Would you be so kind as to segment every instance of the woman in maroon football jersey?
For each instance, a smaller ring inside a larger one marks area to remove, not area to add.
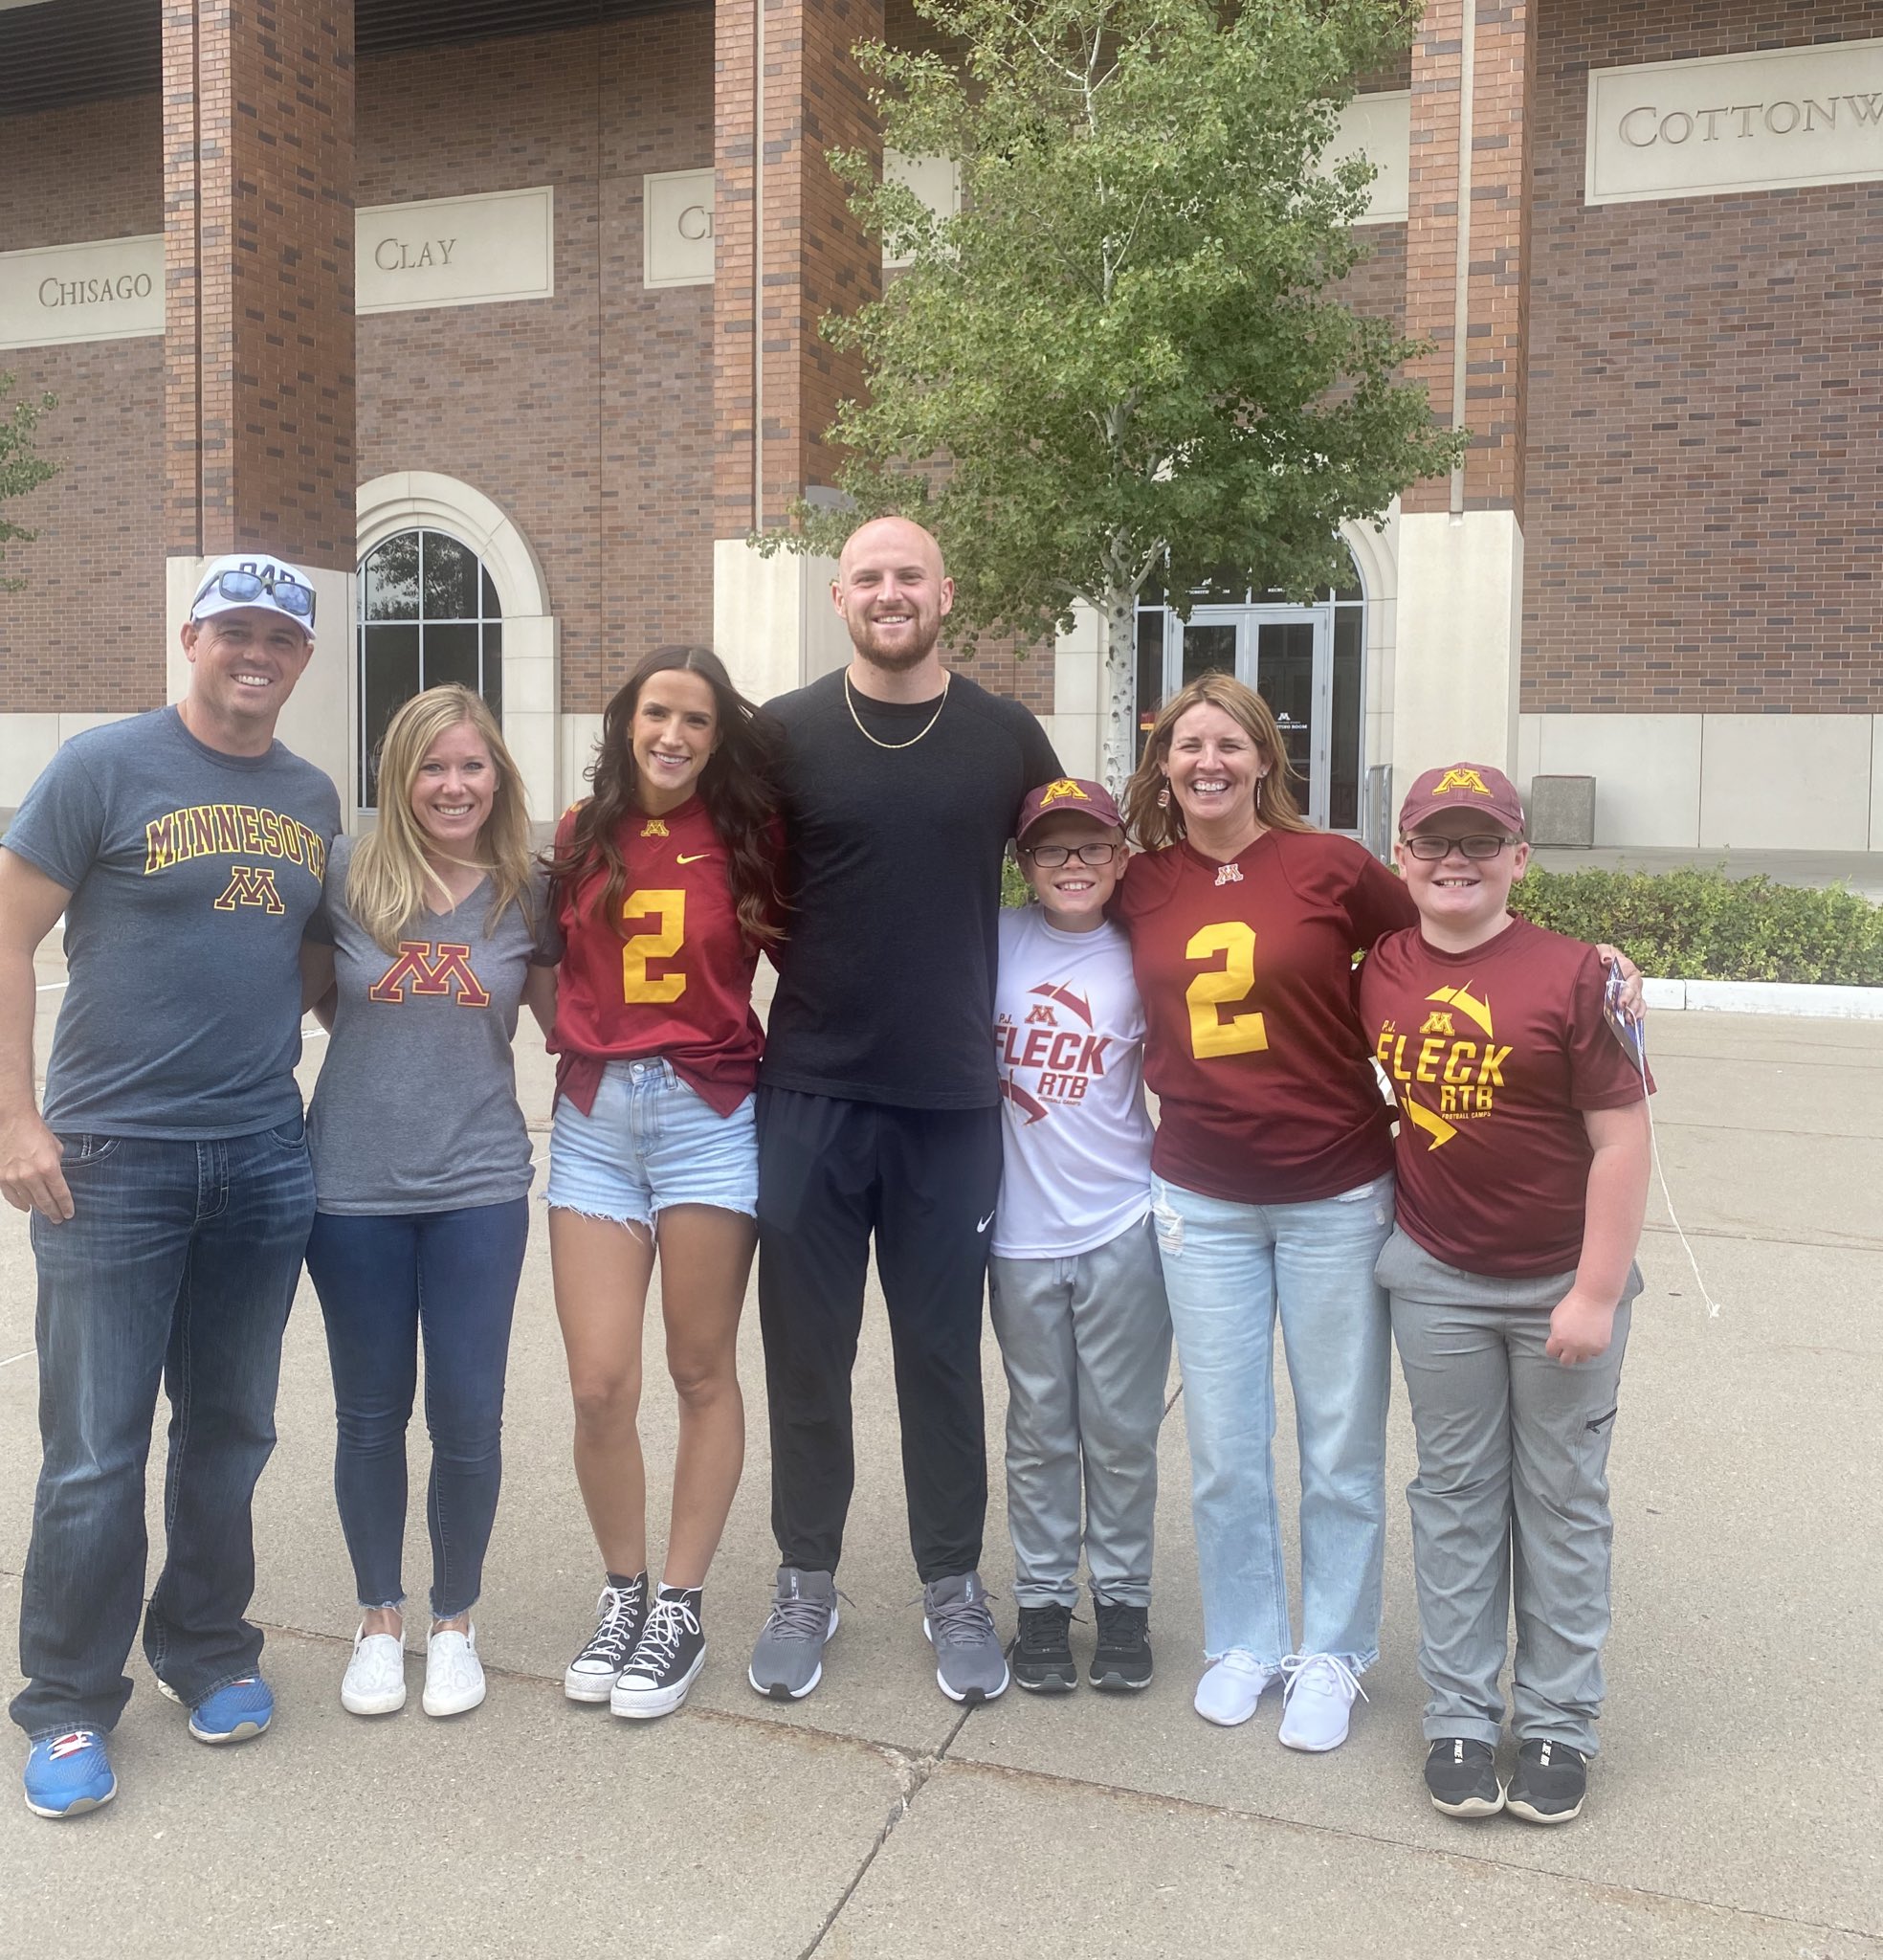
[[[564,939],[553,1048],[559,1058],[547,1195],[555,1294],[576,1409],[575,1470],[607,1572],[594,1632],[565,1671],[565,1694],[628,1717],[656,1717],[680,1705],[704,1659],[700,1592],[743,1465],[743,1409],[736,1370],[736,1335],[756,1238],[756,1149],[752,1105],[763,1036],[750,1001],[758,951],[780,938],[771,724],[737,693],[721,661],[707,649],[670,646],[648,655],[606,707],[590,795],[563,817],[552,856],[552,917]],[[657,1255],[668,1364],[679,1399],[679,1433],[663,1582],[650,1599],[646,1568],[646,1478],[637,1429],[644,1308]]]
[[[1377,1658],[1385,1510],[1384,1460],[1390,1346],[1387,1309],[1371,1269],[1392,1224],[1391,1135],[1351,990],[1354,955],[1417,916],[1401,881],[1354,840],[1315,830],[1296,811],[1283,745],[1267,704],[1234,679],[1211,672],[1189,683],[1163,707],[1126,793],[1126,820],[1148,854],[1131,862],[1119,902],[1147,1018],[1146,1080],[1162,1101],[1154,1161],[1154,1213],[1183,1371],[1207,1660],[1194,1704],[1207,1719],[1229,1726],[1248,1720],[1272,1682],[1287,1683],[1281,1740],[1293,1748],[1322,1750],[1342,1742],[1359,1675]],[[1294,1643],[1273,1472],[1273,1337],[1278,1314],[1295,1394],[1301,1474],[1302,1640]]]

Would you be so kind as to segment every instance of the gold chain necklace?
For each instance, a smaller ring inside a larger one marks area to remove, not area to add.
[[[905,749],[920,742],[935,726],[945,704],[952,673],[944,669],[942,693],[936,709],[927,724],[914,736],[900,743],[887,743],[875,736],[862,723],[856,711],[847,670],[842,677],[847,705],[853,724],[865,739],[880,749],[894,751]]]

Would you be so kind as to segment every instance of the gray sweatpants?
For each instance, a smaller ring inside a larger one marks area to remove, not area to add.
[[[1408,1488],[1421,1632],[1419,1667],[1428,1689],[1424,1735],[1498,1743],[1506,1706],[1499,1689],[1513,1592],[1517,1632],[1513,1678],[1514,1729],[1519,1740],[1550,1737],[1593,1756],[1604,1690],[1601,1652],[1610,1622],[1610,1517],[1606,1469],[1632,1301],[1642,1288],[1638,1267],[1631,1272],[1605,1355],[1572,1368],[1548,1357],[1549,1310],[1573,1284],[1573,1272],[1539,1280],[1496,1280],[1444,1265],[1397,1229],[1380,1256],[1375,1276],[1386,1288],[1416,1435],[1418,1472]]]
[[[1076,1605],[1081,1537],[1095,1591],[1109,1601],[1149,1604],[1157,1490],[1157,1451],[1171,1346],[1171,1328],[1152,1222],[1149,1216],[1099,1248],[1067,1258],[989,1259],[990,1311],[1008,1378],[1007,1469],[1008,1524],[1015,1555],[1015,1597],[1021,1606]]]

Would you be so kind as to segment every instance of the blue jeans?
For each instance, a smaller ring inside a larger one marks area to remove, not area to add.
[[[1238,1649],[1272,1666],[1294,1650],[1273,1463],[1274,1324],[1279,1315],[1296,1407],[1301,1486],[1302,1653],[1331,1653],[1360,1671],[1377,1659],[1385,1537],[1385,1461],[1391,1339],[1385,1294],[1373,1280],[1374,1261],[1392,1228],[1393,1186],[1389,1175],[1335,1198],[1260,1207],[1217,1200],[1155,1179],[1153,1209],[1182,1376],[1192,1472],[1192,1503],[1208,1658]]]
[[[11,1718],[33,1738],[77,1727],[113,1728],[132,1690],[122,1670],[138,1627],[147,1558],[144,1482],[160,1378],[171,1404],[165,1498],[166,1563],[144,1616],[144,1647],[153,1670],[189,1704],[256,1667],[263,1637],[244,1616],[255,1585],[251,1497],[276,1440],[274,1417],[281,1341],[314,1210],[313,1181],[301,1119],[276,1129],[216,1142],[159,1141],[65,1133],[62,1167],[76,1208],[68,1222],[31,1221],[38,1279],[36,1325],[43,1455],[21,1604],[20,1655],[27,1684],[11,1704]]]
[[[528,1228],[528,1200],[440,1213],[391,1215],[319,1214],[307,1245],[307,1263],[325,1319],[336,1402],[335,1492],[362,1607],[399,1606],[403,1601],[402,1557],[408,1497],[406,1437],[415,1400],[419,1339],[424,1336],[426,1417],[432,1447],[427,1512],[433,1557],[432,1614],[446,1619],[470,1610],[479,1596],[484,1557],[494,1522],[501,1480],[500,1437],[508,1348]]]

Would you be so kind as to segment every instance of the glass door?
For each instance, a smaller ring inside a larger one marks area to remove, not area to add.
[[[1197,607],[1187,623],[1171,614],[1165,639],[1165,696],[1210,669],[1230,673],[1263,697],[1274,715],[1296,780],[1296,793],[1311,822],[1329,825],[1332,737],[1333,652],[1332,607]]]

